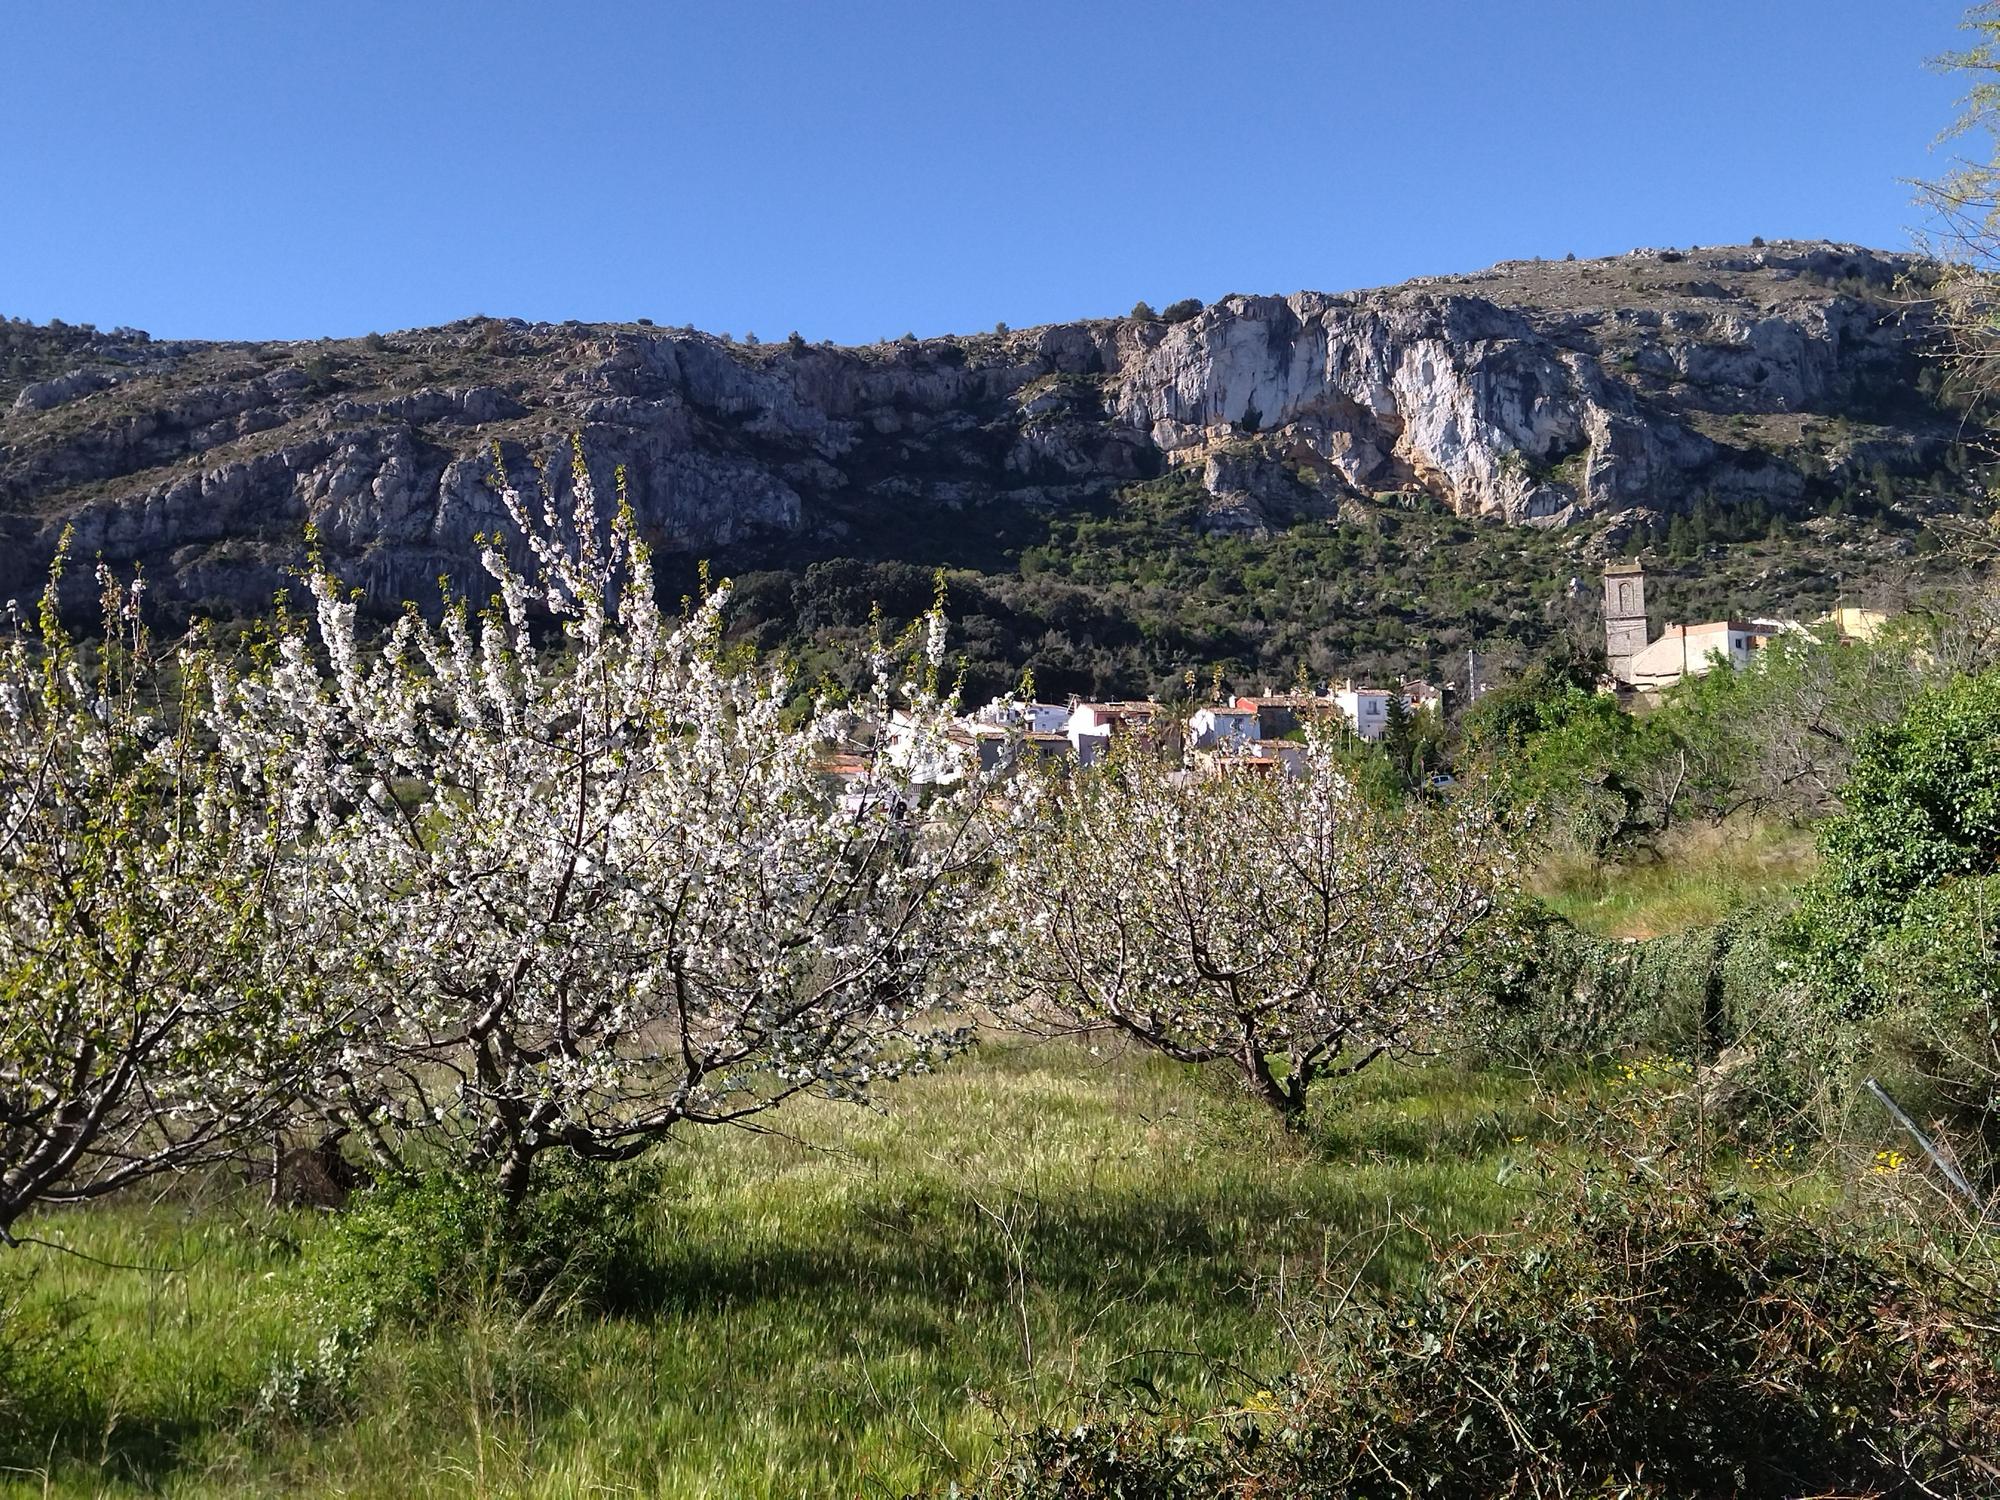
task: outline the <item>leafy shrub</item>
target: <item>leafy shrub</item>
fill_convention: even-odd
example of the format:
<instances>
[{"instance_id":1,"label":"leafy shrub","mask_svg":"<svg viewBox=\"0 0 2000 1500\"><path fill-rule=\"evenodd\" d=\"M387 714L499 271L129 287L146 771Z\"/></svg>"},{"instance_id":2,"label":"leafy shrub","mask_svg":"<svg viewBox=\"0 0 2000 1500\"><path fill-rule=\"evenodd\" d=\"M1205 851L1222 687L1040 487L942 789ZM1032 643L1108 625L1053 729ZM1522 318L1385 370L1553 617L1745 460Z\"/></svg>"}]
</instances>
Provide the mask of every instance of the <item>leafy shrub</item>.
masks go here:
<instances>
[{"instance_id":1,"label":"leafy shrub","mask_svg":"<svg viewBox=\"0 0 2000 1500\"><path fill-rule=\"evenodd\" d=\"M1464 733L1468 747L1492 764L1499 793L1518 821L1535 823L1542 839L1552 848L1598 855L1649 823L1644 792L1635 770L1649 759L1650 720L1641 721L1624 712L1615 699L1594 690L1601 661L1581 654L1558 654L1535 664L1511 684L1484 697L1468 715Z\"/></svg>"},{"instance_id":2,"label":"leafy shrub","mask_svg":"<svg viewBox=\"0 0 2000 1500\"><path fill-rule=\"evenodd\" d=\"M1162 320L1169 324L1176 324L1192 320L1202 312L1204 304L1197 298L1190 297L1177 300L1167 305L1161 314Z\"/></svg>"},{"instance_id":3,"label":"leafy shrub","mask_svg":"<svg viewBox=\"0 0 2000 1500\"><path fill-rule=\"evenodd\" d=\"M50 1303L31 1297L27 1275L19 1266L0 1267L0 1465L26 1466L46 1459L52 1436L83 1417L87 1403L86 1365L92 1351L76 1324L77 1309L66 1303Z\"/></svg>"},{"instance_id":4,"label":"leafy shrub","mask_svg":"<svg viewBox=\"0 0 2000 1500\"><path fill-rule=\"evenodd\" d=\"M310 1345L274 1361L260 1388L250 1413L255 1421L281 1420L308 1424L334 1422L348 1413L372 1328L361 1324L337 1323L322 1331Z\"/></svg>"},{"instance_id":5,"label":"leafy shrub","mask_svg":"<svg viewBox=\"0 0 2000 1500\"><path fill-rule=\"evenodd\" d=\"M1926 889L1963 877L1986 874L2000 861L2000 672L1959 678L1918 697L1899 720L1868 732L1855 754L1842 797L1846 810L1820 825L1820 870L1803 898L1792 935L1816 985L1859 1018L1886 998L1865 972L1864 958L1872 943L1904 922L1911 902Z\"/></svg>"},{"instance_id":6,"label":"leafy shrub","mask_svg":"<svg viewBox=\"0 0 2000 1500\"><path fill-rule=\"evenodd\" d=\"M1529 1064L1653 1055L1702 1068L1697 1085L1708 1117L1745 1137L1764 1139L1826 1130L1845 1105L1848 1083L1860 1077L1861 1037L1830 1014L1824 1001L1800 978L1785 946L1788 917L1783 911L1750 912L1718 924L1637 942L1583 932L1538 903L1525 903L1512 912L1503 938L1492 945L1478 981L1485 1002L1471 1016L1464 1040L1472 1051Z\"/></svg>"},{"instance_id":7,"label":"leafy shrub","mask_svg":"<svg viewBox=\"0 0 2000 1500\"><path fill-rule=\"evenodd\" d=\"M379 1324L437 1319L492 1300L522 1308L557 1308L574 1303L601 1305L613 1300L640 1252L637 1229L657 1181L644 1167L612 1167L564 1157L547 1164L548 1181L511 1211L499 1189L476 1175L435 1173L411 1183L386 1182L372 1189L310 1244L303 1270L305 1290L332 1326L371 1329Z\"/></svg>"},{"instance_id":8,"label":"leafy shrub","mask_svg":"<svg viewBox=\"0 0 2000 1500\"><path fill-rule=\"evenodd\" d=\"M2000 671L1954 679L1915 698L1901 717L1862 736L1841 794L1845 809L1819 827L1820 864L1784 934L1789 956L1806 984L1820 1029L1844 1040L1847 1055L1899 1076L1926 1112L1963 1132L1959 1147L1992 1161L2000 1155L2000 967L1989 914L1998 891L1990 873L2000 861Z\"/></svg>"},{"instance_id":9,"label":"leafy shrub","mask_svg":"<svg viewBox=\"0 0 2000 1500\"><path fill-rule=\"evenodd\" d=\"M305 378L307 391L315 395L323 395L339 388L340 382L340 363L332 354L325 351L317 351L302 360L299 367Z\"/></svg>"},{"instance_id":10,"label":"leafy shrub","mask_svg":"<svg viewBox=\"0 0 2000 1500\"><path fill-rule=\"evenodd\" d=\"M1487 1003L1472 1019L1486 1050L1527 1061L1602 1056L1627 1046L1656 1042L1649 1027L1628 1014L1622 968L1630 945L1584 933L1538 903L1529 903L1511 915L1505 938L1490 945L1477 980Z\"/></svg>"},{"instance_id":11,"label":"leafy shrub","mask_svg":"<svg viewBox=\"0 0 2000 1500\"><path fill-rule=\"evenodd\" d=\"M1979 1158L1964 1163L1991 1188L2000 1180L2000 926L2000 877L1989 875L1948 881L1918 893L1907 903L1900 923L1874 939L1861 959L1861 980L1885 1007L1874 1028L1879 1069L1898 1080L1898 1097L1951 1128L1961 1153Z\"/></svg>"},{"instance_id":12,"label":"leafy shrub","mask_svg":"<svg viewBox=\"0 0 2000 1500\"><path fill-rule=\"evenodd\" d=\"M347 1412L368 1347L380 1328L458 1320L495 1307L520 1315L556 1316L580 1306L614 1306L623 1289L638 1284L643 1214L659 1188L656 1174L639 1163L614 1167L566 1156L547 1165L535 1191L513 1208L492 1181L473 1174L433 1173L412 1182L380 1182L309 1243L301 1270L302 1338L299 1346L272 1363L254 1406L257 1416L304 1422L334 1421Z\"/></svg>"},{"instance_id":13,"label":"leafy shrub","mask_svg":"<svg viewBox=\"0 0 2000 1500\"><path fill-rule=\"evenodd\" d=\"M1717 1188L1703 1172L1679 1167L1658 1124L1640 1133L1612 1163L1543 1205L1518 1235L1449 1252L1431 1283L1407 1301L1343 1314L1320 1351L1280 1387L1201 1420L1126 1415L1031 1433L994 1475L986 1494L1020 1500L1076 1496L1606 1496L1992 1495L2000 1485L2000 1368L1990 1330L2000 1310L1992 1269L1926 1252L1886 1249L1824 1222L1767 1217L1748 1197Z\"/></svg>"}]
</instances>

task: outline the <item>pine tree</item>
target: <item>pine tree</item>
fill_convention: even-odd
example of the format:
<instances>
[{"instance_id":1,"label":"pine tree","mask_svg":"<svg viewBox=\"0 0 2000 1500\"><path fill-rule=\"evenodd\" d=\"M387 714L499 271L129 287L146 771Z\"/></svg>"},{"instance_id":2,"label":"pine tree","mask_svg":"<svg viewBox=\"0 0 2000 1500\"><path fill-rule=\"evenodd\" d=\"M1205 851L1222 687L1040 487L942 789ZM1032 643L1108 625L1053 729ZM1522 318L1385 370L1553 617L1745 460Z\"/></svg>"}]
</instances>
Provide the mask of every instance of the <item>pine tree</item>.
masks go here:
<instances>
[{"instance_id":1,"label":"pine tree","mask_svg":"<svg viewBox=\"0 0 2000 1500\"><path fill-rule=\"evenodd\" d=\"M1416 782L1414 765L1417 749L1412 718L1401 690L1389 693L1386 723L1380 745L1398 786L1407 791Z\"/></svg>"}]
</instances>

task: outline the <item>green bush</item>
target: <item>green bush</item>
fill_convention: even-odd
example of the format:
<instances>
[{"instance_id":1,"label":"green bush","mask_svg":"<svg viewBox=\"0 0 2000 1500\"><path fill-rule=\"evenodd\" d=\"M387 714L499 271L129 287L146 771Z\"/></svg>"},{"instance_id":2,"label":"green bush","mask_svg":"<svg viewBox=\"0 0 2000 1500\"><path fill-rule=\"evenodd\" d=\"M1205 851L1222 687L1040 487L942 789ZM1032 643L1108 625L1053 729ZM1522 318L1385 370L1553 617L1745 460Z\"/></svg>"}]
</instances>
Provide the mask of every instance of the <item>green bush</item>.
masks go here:
<instances>
[{"instance_id":1,"label":"green bush","mask_svg":"<svg viewBox=\"0 0 2000 1500\"><path fill-rule=\"evenodd\" d=\"M556 1310L577 1304L614 1305L641 1252L638 1236L657 1179L643 1166L611 1167L564 1157L550 1161L536 1192L511 1212L498 1190L482 1178L435 1173L410 1183L386 1182L372 1189L310 1242L302 1269L304 1289L331 1327L370 1330L382 1324L434 1321L492 1302L523 1309Z\"/></svg>"},{"instance_id":2,"label":"green bush","mask_svg":"<svg viewBox=\"0 0 2000 1500\"><path fill-rule=\"evenodd\" d=\"M1956 679L1917 698L1898 721L1867 733L1855 755L1842 795L1845 811L1820 825L1820 870L1805 892L1792 932L1795 946L1816 985L1857 1019L1868 1015L1888 998L1865 970L1865 955L1876 941L1903 924L1912 901L1927 889L1963 877L1983 875L2000 863L2000 672Z\"/></svg>"},{"instance_id":3,"label":"green bush","mask_svg":"<svg viewBox=\"0 0 2000 1500\"><path fill-rule=\"evenodd\" d=\"M648 1204L658 1196L658 1176L645 1165L607 1166L564 1156L544 1165L535 1193L512 1209L489 1180L436 1173L408 1182L379 1183L308 1244L299 1275L300 1342L267 1370L254 1410L259 1419L313 1423L339 1420L349 1411L368 1347L382 1328L458 1322L495 1309L513 1317L555 1318L585 1307L613 1309L627 1289L642 1284L642 1238Z\"/></svg>"},{"instance_id":4,"label":"green bush","mask_svg":"<svg viewBox=\"0 0 2000 1500\"><path fill-rule=\"evenodd\" d=\"M1919 1495L1969 1497L2000 1493L2000 1364L1991 1332L2000 1309L1991 1263L1886 1249L1827 1222L1775 1218L1677 1161L1672 1138L1660 1124L1639 1133L1610 1165L1542 1205L1517 1237L1447 1250L1431 1283L1405 1302L1330 1310L1324 1343L1289 1380L1202 1420L1127 1414L1029 1434L995 1473L985 1493L1014 1500L1207 1496L1456 1497Z\"/></svg>"},{"instance_id":5,"label":"green bush","mask_svg":"<svg viewBox=\"0 0 2000 1500\"><path fill-rule=\"evenodd\" d=\"M1822 1134L1837 1123L1863 1070L1868 1038L1842 1020L1801 976L1787 946L1789 915L1783 910L1750 912L1718 924L1637 942L1585 933L1537 903L1522 906L1477 977L1483 1003L1474 1008L1464 1042L1476 1055L1501 1057L1532 1067L1551 1062L1580 1062L1646 1055L1702 1070L1695 1084L1710 1122L1749 1140Z\"/></svg>"},{"instance_id":6,"label":"green bush","mask_svg":"<svg viewBox=\"0 0 2000 1500\"><path fill-rule=\"evenodd\" d=\"M1650 757L1651 723L1628 715L1613 698L1594 690L1599 662L1581 654L1559 654L1534 665L1508 686L1485 696L1468 714L1463 733L1469 749L1491 766L1497 789L1516 821L1533 827L1549 848L1598 855L1650 824L1645 794L1635 770Z\"/></svg>"},{"instance_id":7,"label":"green bush","mask_svg":"<svg viewBox=\"0 0 2000 1500\"><path fill-rule=\"evenodd\" d=\"M2000 891L1990 873L2000 861L2000 672L1956 678L1916 698L1902 717L1863 736L1841 795L1845 809L1819 828L1820 865L1785 932L1789 957L1806 983L1822 1029L1845 1039L1847 1053L1899 1078L1908 1099L1961 1133L1960 1150L1991 1165L2000 1155L2000 959L1990 914Z\"/></svg>"},{"instance_id":8,"label":"green bush","mask_svg":"<svg viewBox=\"0 0 2000 1500\"><path fill-rule=\"evenodd\" d=\"M1481 979L1488 1003L1486 1023L1510 1051L1535 1057L1611 1055L1632 1048L1658 1050L1688 1061L1710 1061L1729 1048L1753 1043L1786 977L1774 939L1775 918L1747 918L1636 942L1583 932L1536 902L1516 913L1507 943L1498 946Z\"/></svg>"},{"instance_id":9,"label":"green bush","mask_svg":"<svg viewBox=\"0 0 2000 1500\"><path fill-rule=\"evenodd\" d=\"M46 1459L50 1448L63 1429L82 1430L93 1420L87 1393L91 1345L77 1325L80 1310L68 1304L36 1299L28 1295L28 1272L20 1266L0 1267L0 1465L26 1468Z\"/></svg>"},{"instance_id":10,"label":"green bush","mask_svg":"<svg viewBox=\"0 0 2000 1500\"><path fill-rule=\"evenodd\" d=\"M1899 924L1876 937L1863 954L1860 970L1864 985L1883 1005L1874 1025L1876 1070L1894 1080L1898 1098L1927 1118L1944 1122L1954 1137L1964 1167L1991 1192L2000 1185L2000 877L1989 875L1948 881L1920 892L1907 903Z\"/></svg>"}]
</instances>

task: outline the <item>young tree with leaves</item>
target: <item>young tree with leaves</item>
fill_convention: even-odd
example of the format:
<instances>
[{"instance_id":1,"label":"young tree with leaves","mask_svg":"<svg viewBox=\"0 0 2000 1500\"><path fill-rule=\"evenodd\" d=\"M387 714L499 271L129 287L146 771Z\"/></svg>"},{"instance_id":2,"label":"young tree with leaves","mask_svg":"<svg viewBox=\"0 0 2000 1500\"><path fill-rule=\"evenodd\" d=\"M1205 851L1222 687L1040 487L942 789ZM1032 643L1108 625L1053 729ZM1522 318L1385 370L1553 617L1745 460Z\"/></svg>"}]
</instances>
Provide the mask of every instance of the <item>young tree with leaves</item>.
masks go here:
<instances>
[{"instance_id":1,"label":"young tree with leaves","mask_svg":"<svg viewBox=\"0 0 2000 1500\"><path fill-rule=\"evenodd\" d=\"M238 1150L278 1118L318 1060L328 1014L315 1000L319 913L287 879L281 808L246 791L227 763L194 732L192 706L181 697L220 669L193 642L158 660L140 616L143 590L98 569L105 638L89 662L58 620L59 556L35 619L14 618L0 656L0 1241L13 1242L21 1218L39 1205L79 1202Z\"/></svg>"}]
</instances>

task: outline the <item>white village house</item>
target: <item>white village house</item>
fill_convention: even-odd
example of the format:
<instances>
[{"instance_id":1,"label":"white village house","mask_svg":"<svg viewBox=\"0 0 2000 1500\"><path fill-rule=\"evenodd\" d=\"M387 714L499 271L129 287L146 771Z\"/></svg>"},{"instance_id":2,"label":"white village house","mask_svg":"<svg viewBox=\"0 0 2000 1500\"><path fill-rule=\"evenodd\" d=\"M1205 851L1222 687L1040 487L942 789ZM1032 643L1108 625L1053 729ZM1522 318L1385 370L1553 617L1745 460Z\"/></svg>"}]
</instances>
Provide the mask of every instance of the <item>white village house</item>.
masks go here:
<instances>
[{"instance_id":1,"label":"white village house","mask_svg":"<svg viewBox=\"0 0 2000 1500\"><path fill-rule=\"evenodd\" d=\"M1207 706L1196 710L1189 720L1189 749L1207 750L1228 747L1242 748L1253 744L1263 737L1260 731L1260 716L1255 706L1243 707L1240 699L1237 705Z\"/></svg>"},{"instance_id":2,"label":"white village house","mask_svg":"<svg viewBox=\"0 0 2000 1500\"><path fill-rule=\"evenodd\" d=\"M1088 766L1101 759L1115 739L1132 738L1146 742L1171 759L1180 758L1183 737L1181 727L1173 722L1164 706L1151 700L1120 700L1108 702L1077 702L1071 709L1064 729L1075 749L1078 764Z\"/></svg>"},{"instance_id":3,"label":"white village house","mask_svg":"<svg viewBox=\"0 0 2000 1500\"><path fill-rule=\"evenodd\" d=\"M1371 742L1379 739L1388 727L1391 690L1357 686L1350 680L1333 694L1334 701L1358 738Z\"/></svg>"},{"instance_id":4,"label":"white village house","mask_svg":"<svg viewBox=\"0 0 2000 1500\"><path fill-rule=\"evenodd\" d=\"M972 717L980 723L1006 728L1018 727L1030 734L1065 734L1073 707L1067 703L1060 704L1004 698L996 698L975 713Z\"/></svg>"}]
</instances>

